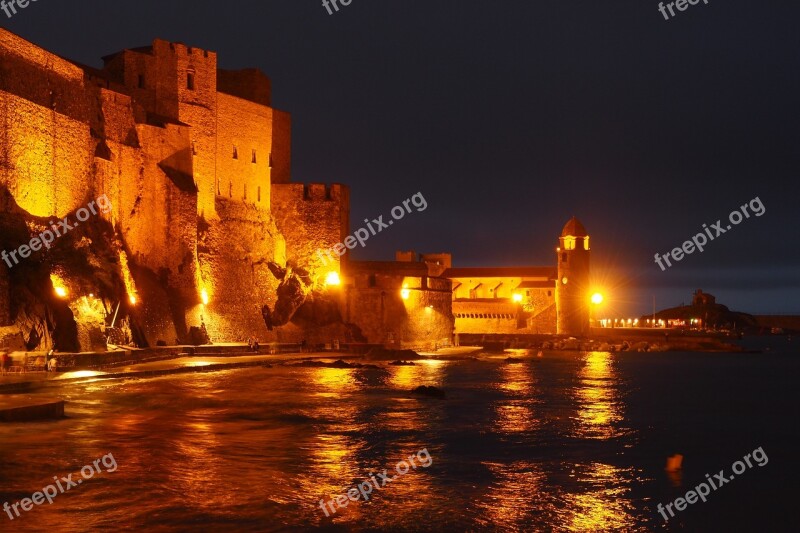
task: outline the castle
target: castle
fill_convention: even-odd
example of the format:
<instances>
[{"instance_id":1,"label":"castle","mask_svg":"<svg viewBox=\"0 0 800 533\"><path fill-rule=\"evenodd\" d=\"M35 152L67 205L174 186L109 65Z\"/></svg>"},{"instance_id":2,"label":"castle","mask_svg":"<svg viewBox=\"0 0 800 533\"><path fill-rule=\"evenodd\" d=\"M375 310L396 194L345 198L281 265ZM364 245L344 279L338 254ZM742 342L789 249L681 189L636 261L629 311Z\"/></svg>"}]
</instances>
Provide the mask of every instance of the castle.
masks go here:
<instances>
[{"instance_id":1,"label":"castle","mask_svg":"<svg viewBox=\"0 0 800 533\"><path fill-rule=\"evenodd\" d=\"M459 333L484 334L550 334L583 336L589 333L589 299L592 292L590 282L590 256L589 235L580 221L573 217L563 227L556 250L557 257L556 266L528 267L492 267L454 268L449 254L421 255L420 261L427 264L433 274L450 280L455 331ZM398 252L397 261L413 261L414 252Z\"/></svg>"},{"instance_id":2,"label":"castle","mask_svg":"<svg viewBox=\"0 0 800 533\"><path fill-rule=\"evenodd\" d=\"M267 341L343 338L354 341L414 345L450 339L454 331L487 328L472 316L513 315L500 329L581 334L588 323L580 304L588 277L588 236L576 220L564 230L558 267L515 273L484 300L482 290L500 277L442 267L446 253L436 261L356 262L344 257L323 263L317 251L331 248L349 233L349 190L345 185L291 182L291 115L272 107L270 79L257 70L218 69L216 53L164 40L104 57L104 67L97 69L68 61L0 28L0 249L13 250L56 220L70 216L103 194L112 207L13 269L0 262L0 337L15 327L26 349L57 347L64 350L105 349L106 328L143 345L182 343L198 332L214 341L240 341L252 335ZM503 301L513 286L514 294L523 290L522 312ZM487 281L476 287L473 278Z\"/></svg>"}]
</instances>

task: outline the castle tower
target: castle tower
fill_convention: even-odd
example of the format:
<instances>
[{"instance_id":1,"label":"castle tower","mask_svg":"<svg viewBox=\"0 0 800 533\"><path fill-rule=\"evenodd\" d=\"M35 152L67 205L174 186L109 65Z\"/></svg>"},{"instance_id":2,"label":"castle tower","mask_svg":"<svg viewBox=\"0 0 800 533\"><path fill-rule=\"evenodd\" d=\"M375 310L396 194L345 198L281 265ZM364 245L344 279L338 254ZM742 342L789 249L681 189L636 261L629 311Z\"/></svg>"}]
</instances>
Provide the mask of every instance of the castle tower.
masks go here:
<instances>
[{"instance_id":1,"label":"castle tower","mask_svg":"<svg viewBox=\"0 0 800 533\"><path fill-rule=\"evenodd\" d=\"M574 217L565 224L559 239L558 258L558 278L556 287L557 333L562 335L579 336L586 335L589 330L590 252L589 237L584 227L578 219Z\"/></svg>"}]
</instances>

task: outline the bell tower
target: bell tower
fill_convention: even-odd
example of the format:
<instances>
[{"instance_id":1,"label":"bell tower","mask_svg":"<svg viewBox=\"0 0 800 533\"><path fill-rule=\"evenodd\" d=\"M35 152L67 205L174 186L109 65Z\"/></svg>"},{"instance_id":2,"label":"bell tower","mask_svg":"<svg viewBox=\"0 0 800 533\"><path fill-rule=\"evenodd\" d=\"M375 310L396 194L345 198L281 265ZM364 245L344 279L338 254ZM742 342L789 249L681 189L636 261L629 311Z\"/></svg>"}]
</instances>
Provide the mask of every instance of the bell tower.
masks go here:
<instances>
[{"instance_id":1,"label":"bell tower","mask_svg":"<svg viewBox=\"0 0 800 533\"><path fill-rule=\"evenodd\" d=\"M589 331L590 254L589 237L583 225L577 218L573 217L565 225L560 236L557 251L558 278L556 285L557 331L559 335L585 336Z\"/></svg>"}]
</instances>

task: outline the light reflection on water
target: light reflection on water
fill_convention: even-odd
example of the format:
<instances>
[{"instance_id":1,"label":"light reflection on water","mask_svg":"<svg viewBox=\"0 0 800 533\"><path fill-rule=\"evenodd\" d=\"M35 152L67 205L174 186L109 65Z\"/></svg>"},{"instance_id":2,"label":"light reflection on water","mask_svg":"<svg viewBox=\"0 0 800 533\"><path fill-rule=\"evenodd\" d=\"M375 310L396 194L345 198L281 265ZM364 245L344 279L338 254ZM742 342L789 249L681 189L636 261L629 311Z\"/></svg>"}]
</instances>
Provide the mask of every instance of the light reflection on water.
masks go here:
<instances>
[{"instance_id":1,"label":"light reflection on water","mask_svg":"<svg viewBox=\"0 0 800 533\"><path fill-rule=\"evenodd\" d=\"M535 373L529 365L521 364L505 364L500 366L499 389L505 392L504 398L496 404L496 419L494 425L499 434L528 433L536 431L541 426L541 421L536 415L536 409L541 401L541 391L535 387Z\"/></svg>"},{"instance_id":2,"label":"light reflection on water","mask_svg":"<svg viewBox=\"0 0 800 533\"><path fill-rule=\"evenodd\" d=\"M112 450L120 468L59 499L53 506L38 508L24 517L29 527L74 531L118 526L181 530L188 523L202 530L269 531L300 526L343 525L346 529L417 530L643 530L651 519L632 489L650 480L618 454L637 443L637 432L625 427L624 384L611 354L595 352L544 357L510 365L498 359L474 361L419 361L413 366L383 366L379 369L286 367L262 368L121 382L101 382L65 387L70 418L57 423L17 425L13 447L4 432L0 447L3 464L0 503L28 496L55 474L65 474ZM363 481L424 448L431 453L433 465L411 471L374 494L370 502L356 502L327 519L319 507L320 499L330 499ZM409 391L420 385L433 385L448 391L445 400L415 396Z\"/></svg>"},{"instance_id":3,"label":"light reflection on water","mask_svg":"<svg viewBox=\"0 0 800 533\"><path fill-rule=\"evenodd\" d=\"M623 405L619 399L620 391L619 379L613 365L613 354L606 352L590 352L585 355L584 364L579 373L580 384L575 394L579 407L578 415L579 427L576 431L577 435L586 438L607 439L617 436L616 425L623 420Z\"/></svg>"}]
</instances>

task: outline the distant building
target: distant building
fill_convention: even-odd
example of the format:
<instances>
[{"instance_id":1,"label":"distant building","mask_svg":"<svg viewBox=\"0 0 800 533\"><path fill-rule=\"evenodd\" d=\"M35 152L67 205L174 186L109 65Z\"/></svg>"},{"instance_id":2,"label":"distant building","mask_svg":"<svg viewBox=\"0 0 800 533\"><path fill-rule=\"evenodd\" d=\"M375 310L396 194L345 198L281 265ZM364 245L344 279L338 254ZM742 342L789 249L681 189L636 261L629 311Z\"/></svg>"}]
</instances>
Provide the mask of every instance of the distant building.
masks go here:
<instances>
[{"instance_id":1,"label":"distant building","mask_svg":"<svg viewBox=\"0 0 800 533\"><path fill-rule=\"evenodd\" d=\"M431 274L429 266L422 262L402 261L389 262L367 261L348 261L343 264L343 288L344 297L342 314L344 322L355 325L365 341L397 348L430 348L451 344L453 329L450 284L448 279Z\"/></svg>"},{"instance_id":2,"label":"distant building","mask_svg":"<svg viewBox=\"0 0 800 533\"><path fill-rule=\"evenodd\" d=\"M513 334L557 334L578 336L587 334L589 325L590 269L589 235L579 220L573 217L562 230L557 251L557 265L540 267L450 268L441 274L452 281L453 310L456 332L482 334L496 333Z\"/></svg>"}]
</instances>

